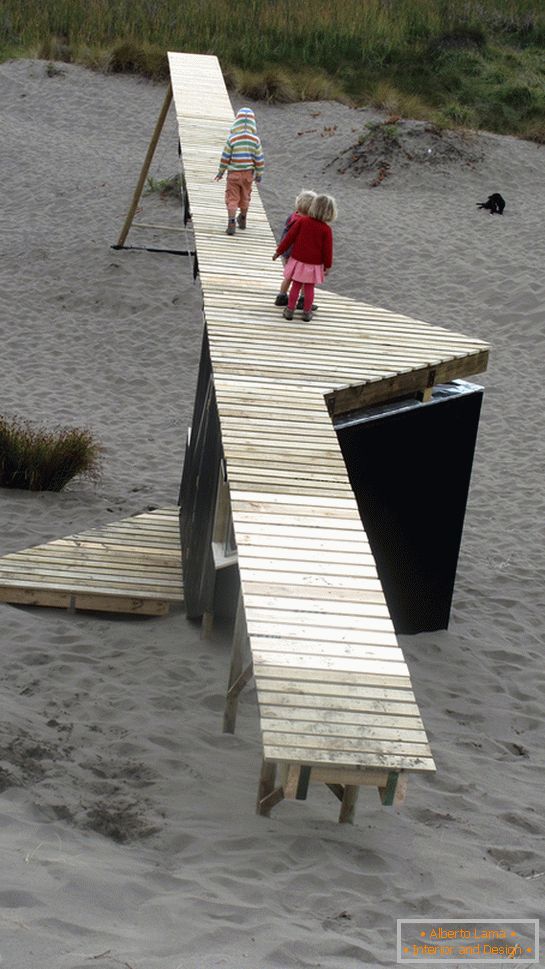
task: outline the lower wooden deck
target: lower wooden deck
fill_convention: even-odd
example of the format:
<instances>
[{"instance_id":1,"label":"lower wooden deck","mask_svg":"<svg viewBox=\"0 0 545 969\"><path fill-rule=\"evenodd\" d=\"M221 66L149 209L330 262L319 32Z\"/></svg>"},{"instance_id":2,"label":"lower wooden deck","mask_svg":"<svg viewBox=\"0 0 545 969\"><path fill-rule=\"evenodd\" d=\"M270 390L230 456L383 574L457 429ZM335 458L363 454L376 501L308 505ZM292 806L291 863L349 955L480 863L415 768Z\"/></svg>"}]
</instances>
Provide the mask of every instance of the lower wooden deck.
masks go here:
<instances>
[{"instance_id":1,"label":"lower wooden deck","mask_svg":"<svg viewBox=\"0 0 545 969\"><path fill-rule=\"evenodd\" d=\"M183 594L179 526L179 507L159 509L4 556L0 560L0 600L7 603L147 615L163 615L174 605L183 603Z\"/></svg>"}]
</instances>

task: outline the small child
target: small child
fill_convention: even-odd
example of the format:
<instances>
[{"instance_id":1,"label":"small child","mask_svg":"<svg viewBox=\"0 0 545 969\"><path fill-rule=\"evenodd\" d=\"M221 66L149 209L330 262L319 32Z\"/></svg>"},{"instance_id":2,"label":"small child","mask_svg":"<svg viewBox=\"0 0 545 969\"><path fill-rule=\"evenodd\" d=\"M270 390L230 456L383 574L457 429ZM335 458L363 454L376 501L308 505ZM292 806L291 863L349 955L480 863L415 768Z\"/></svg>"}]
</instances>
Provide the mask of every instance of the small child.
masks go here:
<instances>
[{"instance_id":1,"label":"small child","mask_svg":"<svg viewBox=\"0 0 545 969\"><path fill-rule=\"evenodd\" d=\"M273 260L291 248L291 252L284 270L284 277L291 282L287 307L283 311L284 319L292 320L302 285L304 288L304 309L302 317L303 321L308 322L312 319L312 309L315 284L322 283L333 263L333 235L329 224L337 218L337 206L334 198L327 195L317 195L311 203L308 216L298 218L278 245Z\"/></svg>"},{"instance_id":2,"label":"small child","mask_svg":"<svg viewBox=\"0 0 545 969\"><path fill-rule=\"evenodd\" d=\"M227 183L225 193L225 202L228 213L227 235L235 235L237 223L240 229L246 229L247 214L250 203L253 181L259 184L262 180L264 169L264 157L260 139L257 133L255 116L252 109L245 107L239 110L229 132L221 157L215 181L220 181L227 170Z\"/></svg>"},{"instance_id":3,"label":"small child","mask_svg":"<svg viewBox=\"0 0 545 969\"><path fill-rule=\"evenodd\" d=\"M286 220L280 242L284 239L292 225L303 215L308 215L311 204L316 197L316 193L311 190L304 190L295 198L295 210L290 214ZM288 278L284 278L279 292L275 300L275 305L280 306L287 306L288 302L288 292L291 280ZM286 251L283 256L284 265L287 263L290 253ZM299 310L303 308L302 301L300 298L298 306Z\"/></svg>"}]
</instances>

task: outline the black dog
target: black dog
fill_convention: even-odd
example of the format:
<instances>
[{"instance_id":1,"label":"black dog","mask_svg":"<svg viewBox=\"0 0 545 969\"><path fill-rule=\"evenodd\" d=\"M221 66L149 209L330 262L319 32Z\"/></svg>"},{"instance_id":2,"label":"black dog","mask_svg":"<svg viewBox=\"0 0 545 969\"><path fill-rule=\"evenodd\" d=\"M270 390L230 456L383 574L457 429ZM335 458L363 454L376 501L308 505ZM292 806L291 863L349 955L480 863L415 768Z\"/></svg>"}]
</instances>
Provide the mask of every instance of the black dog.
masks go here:
<instances>
[{"instance_id":1,"label":"black dog","mask_svg":"<svg viewBox=\"0 0 545 969\"><path fill-rule=\"evenodd\" d=\"M502 196L498 193L491 194L485 203L476 203L479 208L489 210L491 214L502 214L506 204Z\"/></svg>"}]
</instances>

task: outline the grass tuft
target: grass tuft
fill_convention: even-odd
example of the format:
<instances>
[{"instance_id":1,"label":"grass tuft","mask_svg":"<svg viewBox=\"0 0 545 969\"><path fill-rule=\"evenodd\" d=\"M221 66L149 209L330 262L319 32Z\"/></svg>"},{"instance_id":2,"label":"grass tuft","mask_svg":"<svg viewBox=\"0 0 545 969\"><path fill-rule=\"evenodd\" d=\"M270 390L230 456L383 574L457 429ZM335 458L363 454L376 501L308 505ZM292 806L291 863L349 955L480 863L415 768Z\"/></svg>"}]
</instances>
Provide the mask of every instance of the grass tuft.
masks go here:
<instances>
[{"instance_id":1,"label":"grass tuft","mask_svg":"<svg viewBox=\"0 0 545 969\"><path fill-rule=\"evenodd\" d=\"M0 486L35 491L60 491L74 477L80 475L96 480L99 475L101 449L89 431L75 428L68 428L52 431L39 427L33 427L29 422L15 419L9 420L0 416Z\"/></svg>"},{"instance_id":2,"label":"grass tuft","mask_svg":"<svg viewBox=\"0 0 545 969\"><path fill-rule=\"evenodd\" d=\"M237 87L238 93L252 100L260 100L270 103L293 103L299 100L297 89L292 80L285 72L271 69L261 72L243 71L239 72Z\"/></svg>"},{"instance_id":3,"label":"grass tuft","mask_svg":"<svg viewBox=\"0 0 545 969\"><path fill-rule=\"evenodd\" d=\"M152 176L148 176L145 189L143 194L158 194L162 200L173 196L179 199L181 191L181 178L179 173L169 178L161 179L157 179Z\"/></svg>"},{"instance_id":4,"label":"grass tuft","mask_svg":"<svg viewBox=\"0 0 545 969\"><path fill-rule=\"evenodd\" d=\"M398 115L403 118L408 119L423 120L429 118L433 110L429 104L417 95L401 91L387 81L380 81L373 90L368 101L374 107L391 115Z\"/></svg>"},{"instance_id":5,"label":"grass tuft","mask_svg":"<svg viewBox=\"0 0 545 969\"><path fill-rule=\"evenodd\" d=\"M74 52L68 41L68 37L61 37L54 35L41 42L38 48L38 58L50 61L55 61L67 63L71 63L74 58Z\"/></svg>"}]
</instances>

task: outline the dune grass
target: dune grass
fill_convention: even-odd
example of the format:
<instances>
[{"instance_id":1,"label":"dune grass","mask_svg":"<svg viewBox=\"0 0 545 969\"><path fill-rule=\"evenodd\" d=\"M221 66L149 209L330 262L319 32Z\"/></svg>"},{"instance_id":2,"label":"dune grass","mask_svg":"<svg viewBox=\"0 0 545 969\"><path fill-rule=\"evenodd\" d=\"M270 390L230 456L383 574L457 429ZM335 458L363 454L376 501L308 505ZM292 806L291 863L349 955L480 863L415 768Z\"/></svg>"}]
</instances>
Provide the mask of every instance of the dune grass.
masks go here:
<instances>
[{"instance_id":1,"label":"dune grass","mask_svg":"<svg viewBox=\"0 0 545 969\"><path fill-rule=\"evenodd\" d=\"M56 431L47 430L41 427L34 427L27 421L0 417L0 486L35 491L60 491L73 477L81 475L94 479L98 477L100 461L100 448L89 431L75 428L67 428Z\"/></svg>"},{"instance_id":2,"label":"dune grass","mask_svg":"<svg viewBox=\"0 0 545 969\"><path fill-rule=\"evenodd\" d=\"M437 112L447 122L530 136L541 140L545 132L545 5L539 0L343 0L335 5L328 0L200 0L50 0L3 0L0 16L0 56L31 53L49 60L71 60L104 70L133 72L160 80L167 76L166 49L217 54L233 86L245 96L281 102L328 97L350 99L359 104L378 103L385 97L406 115Z\"/></svg>"}]
</instances>

